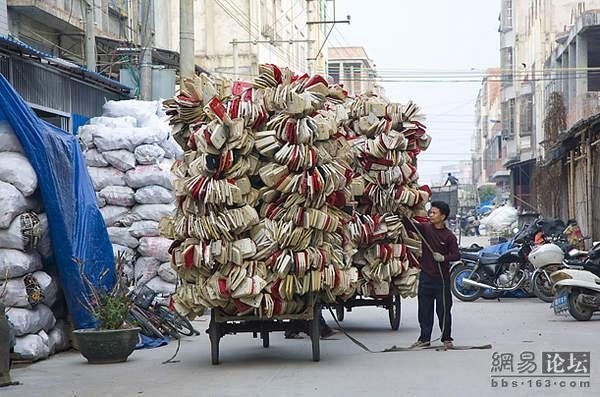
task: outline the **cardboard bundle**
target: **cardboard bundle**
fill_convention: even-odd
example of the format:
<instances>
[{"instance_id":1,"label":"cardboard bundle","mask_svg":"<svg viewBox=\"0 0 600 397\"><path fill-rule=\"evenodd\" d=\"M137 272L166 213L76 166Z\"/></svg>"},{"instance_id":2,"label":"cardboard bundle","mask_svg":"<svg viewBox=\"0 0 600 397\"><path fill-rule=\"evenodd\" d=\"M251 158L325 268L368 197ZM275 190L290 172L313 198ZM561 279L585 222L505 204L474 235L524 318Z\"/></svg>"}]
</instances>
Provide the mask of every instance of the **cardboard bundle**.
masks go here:
<instances>
[{"instance_id":1,"label":"cardboard bundle","mask_svg":"<svg viewBox=\"0 0 600 397\"><path fill-rule=\"evenodd\" d=\"M159 236L158 225L162 217L171 215L174 210L175 195L173 191L173 176L171 168L176 159L182 157L183 151L170 135L170 127L161 111L159 102L130 100L107 102L103 107L103 116L90 119L89 124L80 128L79 133L90 175L97 195L99 207L105 221L115 254L125 252L132 262L125 269L138 285L146 284L150 288L160 293L174 294L177 276L170 265L168 250L172 241Z\"/></svg>"},{"instance_id":2,"label":"cardboard bundle","mask_svg":"<svg viewBox=\"0 0 600 397\"><path fill-rule=\"evenodd\" d=\"M24 153L17 137L9 124L5 122L0 122L0 302L9 309L7 315L16 335L15 358L23 360L36 361L70 347L64 322L58 319L66 317L64 302L58 286L58 276L44 271L45 260L51 256L51 245L48 229L48 223L38 191L38 177Z\"/></svg>"},{"instance_id":3,"label":"cardboard bundle","mask_svg":"<svg viewBox=\"0 0 600 397\"><path fill-rule=\"evenodd\" d=\"M428 186L419 186L416 164L417 155L428 147L431 139L426 133L424 125L419 122L418 108L411 102L404 106L389 102L381 97L368 93L353 99L349 104L349 119L345 127L354 137L351 142L355 152L354 170L356 175L352 182L352 191L358 204L350 228L350 245L354 264L360 271L358 293L363 296L385 296L396 292L403 296L415 296L416 292L418 257L422 254L420 240L405 228L401 218L423 215L431 194Z\"/></svg>"},{"instance_id":4,"label":"cardboard bundle","mask_svg":"<svg viewBox=\"0 0 600 397\"><path fill-rule=\"evenodd\" d=\"M344 249L346 223L351 216L343 210L349 197L350 165L343 159L351 156L351 146L337 136L346 118L341 89L331 87L319 76L295 76L287 69L280 69L273 65L261 65L258 79L232 94L230 82L204 76L185 81L178 97L165 101L166 112L171 118L175 137L185 148L184 161L174 166L178 208L175 216L161 223L161 234L176 240L171 260L182 281L175 294L175 304L181 313L192 316L208 308L219 308L231 315L254 314L267 317L301 312L307 308L309 292L321 293L331 300L337 295L352 294L358 275Z\"/></svg>"}]
</instances>

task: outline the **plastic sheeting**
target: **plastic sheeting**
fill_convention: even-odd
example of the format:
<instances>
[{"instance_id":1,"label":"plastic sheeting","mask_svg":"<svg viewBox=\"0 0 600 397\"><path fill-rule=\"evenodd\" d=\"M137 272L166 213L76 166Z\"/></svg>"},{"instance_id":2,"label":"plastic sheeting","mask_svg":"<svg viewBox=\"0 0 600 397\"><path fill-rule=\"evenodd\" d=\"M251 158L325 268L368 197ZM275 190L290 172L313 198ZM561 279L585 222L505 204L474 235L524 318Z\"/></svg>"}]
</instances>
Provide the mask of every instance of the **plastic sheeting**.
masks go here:
<instances>
[{"instance_id":1,"label":"plastic sheeting","mask_svg":"<svg viewBox=\"0 0 600 397\"><path fill-rule=\"evenodd\" d=\"M72 319L76 328L87 328L95 326L95 320L82 304L82 296L86 290L76 258L85 263L85 273L89 280L98 287L111 288L115 281L112 249L103 219L98 208L95 192L87 170L84 158L76 138L62 130L39 119L3 76L0 75L0 121L6 120L12 127L38 177L40 191L48 219L54 255L59 275ZM100 280L99 275L108 268L110 269L105 277Z\"/></svg>"}]
</instances>

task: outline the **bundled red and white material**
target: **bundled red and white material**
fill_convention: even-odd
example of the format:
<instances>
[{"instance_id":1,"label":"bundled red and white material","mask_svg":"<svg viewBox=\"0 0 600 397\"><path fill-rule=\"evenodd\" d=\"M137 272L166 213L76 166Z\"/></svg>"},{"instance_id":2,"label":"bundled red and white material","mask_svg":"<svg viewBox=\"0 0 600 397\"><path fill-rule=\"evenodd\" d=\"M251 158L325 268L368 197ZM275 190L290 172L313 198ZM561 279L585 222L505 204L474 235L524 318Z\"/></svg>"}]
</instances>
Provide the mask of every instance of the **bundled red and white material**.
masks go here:
<instances>
[{"instance_id":1,"label":"bundled red and white material","mask_svg":"<svg viewBox=\"0 0 600 397\"><path fill-rule=\"evenodd\" d=\"M429 146L431 139L419 119L418 108L411 102L404 106L389 102L382 97L370 93L354 98L349 105L350 118L345 129L356 137L350 140L355 151L355 177L352 183L352 190L357 202L356 212L351 222L349 250L353 252L353 262L360 270L358 295L378 297L396 293L404 297L416 295L418 268L417 258L421 256L421 245L419 239L405 228L401 219L423 214L431 193L427 186L419 186L416 164L417 155Z\"/></svg>"},{"instance_id":2,"label":"bundled red and white material","mask_svg":"<svg viewBox=\"0 0 600 397\"><path fill-rule=\"evenodd\" d=\"M298 313L307 309L309 293L322 294L330 299L354 289L358 275L343 249L345 224L350 216L342 210L350 196L347 188L351 175L350 165L339 154L351 155L351 146L336 137L345 118L343 106L338 110L337 103L343 102L343 92L337 87L331 87L319 76L298 76L272 65L261 65L258 79L233 93L229 81L201 77L185 81L181 93L175 98L164 102L177 138L185 148L184 161L174 167L178 209L174 218L161 224L163 234L176 240L171 259L182 281L175 294L175 303L180 313L192 316L208 308L220 308L229 315L255 314L264 317Z\"/></svg>"},{"instance_id":3,"label":"bundled red and white material","mask_svg":"<svg viewBox=\"0 0 600 397\"><path fill-rule=\"evenodd\" d=\"M174 294L177 276L169 264L168 250L172 242L160 236L158 226L161 218L172 214L175 207L175 198L171 168L176 159L182 158L183 151L171 136L168 122L159 102L130 100L107 102L103 107L103 116L91 119L88 125L81 127L79 133L90 175L96 191L100 208L115 252L125 252L132 262L126 269L138 284L145 284L159 293Z\"/></svg>"},{"instance_id":4,"label":"bundled red and white material","mask_svg":"<svg viewBox=\"0 0 600 397\"><path fill-rule=\"evenodd\" d=\"M9 309L7 315L16 335L15 358L23 360L34 361L45 358L57 351L64 350L70 346L63 321L56 318L64 318L64 302L58 287L58 276L44 271L45 260L51 256L51 247L47 219L37 190L38 182L37 175L26 157L16 136L8 123L0 121L0 302Z\"/></svg>"}]
</instances>

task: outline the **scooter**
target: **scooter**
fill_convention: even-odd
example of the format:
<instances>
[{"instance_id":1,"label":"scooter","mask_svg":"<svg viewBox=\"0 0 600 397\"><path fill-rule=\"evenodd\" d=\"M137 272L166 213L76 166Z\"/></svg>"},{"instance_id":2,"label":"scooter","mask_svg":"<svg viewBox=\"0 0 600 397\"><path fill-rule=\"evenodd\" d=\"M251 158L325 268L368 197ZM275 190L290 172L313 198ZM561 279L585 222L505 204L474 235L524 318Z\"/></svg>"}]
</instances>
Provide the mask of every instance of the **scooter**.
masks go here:
<instances>
[{"instance_id":1,"label":"scooter","mask_svg":"<svg viewBox=\"0 0 600 397\"><path fill-rule=\"evenodd\" d=\"M591 250L587 253L587 257L582 261L565 261L566 268L554 272L550 276L554 284L554 289L556 292L552 307L557 315L568 311L577 321L586 321L590 320L594 312L600 311L600 242L594 242ZM575 250L571 250L570 255L575 256L583 251Z\"/></svg>"},{"instance_id":2,"label":"scooter","mask_svg":"<svg viewBox=\"0 0 600 397\"><path fill-rule=\"evenodd\" d=\"M536 247L530 252L528 259L535 269L531 278L531 283L534 294L540 299L545 302L551 303L554 299L554 292L549 275L563 267L563 263L565 256L563 251L557 244L551 243L547 243Z\"/></svg>"}]
</instances>

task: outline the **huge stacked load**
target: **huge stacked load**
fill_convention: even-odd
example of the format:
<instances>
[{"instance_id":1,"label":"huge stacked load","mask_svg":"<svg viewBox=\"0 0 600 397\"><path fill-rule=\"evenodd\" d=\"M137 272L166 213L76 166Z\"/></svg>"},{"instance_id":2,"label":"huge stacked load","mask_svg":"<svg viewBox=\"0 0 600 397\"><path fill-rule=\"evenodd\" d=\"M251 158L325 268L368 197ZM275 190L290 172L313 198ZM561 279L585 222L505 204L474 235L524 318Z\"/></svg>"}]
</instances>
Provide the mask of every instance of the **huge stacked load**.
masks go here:
<instances>
[{"instance_id":1,"label":"huge stacked load","mask_svg":"<svg viewBox=\"0 0 600 397\"><path fill-rule=\"evenodd\" d=\"M124 252L135 261L130 271L138 284L144 284L156 291L169 294L174 292L177 276L170 266L168 250L172 242L159 235L158 224L162 217L170 215L174 209L173 176L171 168L175 160L182 155L181 149L170 135L170 127L161 114L159 102L127 101L108 101L103 108L103 116L91 119L89 124L81 128L79 132L92 182L97 193L98 201L115 252Z\"/></svg>"},{"instance_id":2,"label":"huge stacked load","mask_svg":"<svg viewBox=\"0 0 600 397\"><path fill-rule=\"evenodd\" d=\"M431 193L427 186L419 187L416 165L417 155L428 147L431 139L425 132L425 128L418 120L418 109L412 102L404 106L391 103L381 97L371 94L357 96L350 104L350 118L345 128L357 137L351 141L355 150L355 165L356 177L353 182L353 190L358 202L357 210L351 223L351 240L353 247L353 261L360 271L358 294L365 296L385 296L396 292L404 297L416 295L418 267L417 259L421 253L420 241L402 219L422 216Z\"/></svg>"},{"instance_id":3,"label":"huge stacked load","mask_svg":"<svg viewBox=\"0 0 600 397\"><path fill-rule=\"evenodd\" d=\"M352 295L358 276L344 250L346 223L351 217L342 210L350 196L348 188L352 173L346 159L351 153L350 147L338 135L346 115L343 107L344 93L337 87L331 87L319 76L297 76L271 65L261 65L259 77L243 91L232 93L230 82L223 80L211 80L207 76L185 81L180 94L175 98L165 102L177 139L185 149L184 161L174 167L178 207L176 216L162 223L162 233L176 240L176 247L172 252L172 262L182 282L176 293L175 301L178 311L191 317L207 308L219 308L231 315L255 314L266 317L303 312L309 304L311 293L322 293L329 298Z\"/></svg>"},{"instance_id":4,"label":"huge stacked load","mask_svg":"<svg viewBox=\"0 0 600 397\"><path fill-rule=\"evenodd\" d=\"M58 289L57 276L44 272L44 261L52 256L47 220L38 192L38 180L35 172L24 154L18 139L8 123L0 121L0 302L9 309L7 314L16 334L16 344L14 350L17 359L33 361L44 358L69 346L64 319L66 315Z\"/></svg>"}]
</instances>

